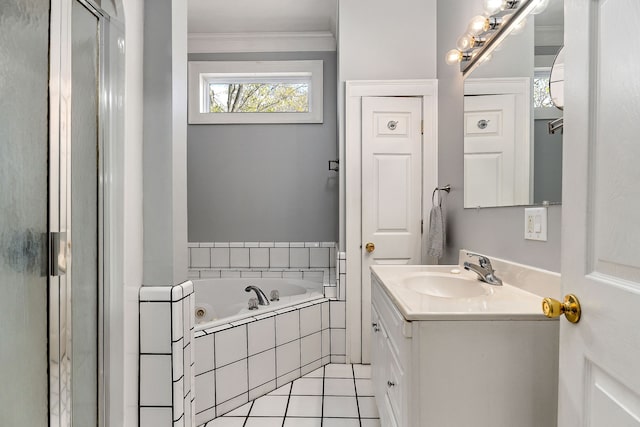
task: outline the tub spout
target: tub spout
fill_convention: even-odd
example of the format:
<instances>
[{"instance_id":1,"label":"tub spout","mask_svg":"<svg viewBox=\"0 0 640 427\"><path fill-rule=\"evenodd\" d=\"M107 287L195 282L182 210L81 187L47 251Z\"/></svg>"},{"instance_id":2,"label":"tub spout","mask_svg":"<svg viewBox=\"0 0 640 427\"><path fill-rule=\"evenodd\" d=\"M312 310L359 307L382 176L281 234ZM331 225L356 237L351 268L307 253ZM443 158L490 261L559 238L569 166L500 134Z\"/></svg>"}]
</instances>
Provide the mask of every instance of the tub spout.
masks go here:
<instances>
[{"instance_id":1,"label":"tub spout","mask_svg":"<svg viewBox=\"0 0 640 427\"><path fill-rule=\"evenodd\" d=\"M248 292L254 291L256 294L258 300L258 304L261 305L268 305L270 304L269 300L262 290L259 287L252 285L245 287L245 291Z\"/></svg>"}]
</instances>

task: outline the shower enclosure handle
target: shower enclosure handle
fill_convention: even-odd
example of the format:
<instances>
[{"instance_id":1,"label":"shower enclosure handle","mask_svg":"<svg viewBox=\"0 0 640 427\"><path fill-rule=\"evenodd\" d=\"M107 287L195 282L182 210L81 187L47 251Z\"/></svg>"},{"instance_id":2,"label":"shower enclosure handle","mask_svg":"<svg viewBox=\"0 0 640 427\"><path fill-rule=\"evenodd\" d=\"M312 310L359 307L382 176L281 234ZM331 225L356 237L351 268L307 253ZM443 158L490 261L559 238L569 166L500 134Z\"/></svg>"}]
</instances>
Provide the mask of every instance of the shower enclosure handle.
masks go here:
<instances>
[{"instance_id":1,"label":"shower enclosure handle","mask_svg":"<svg viewBox=\"0 0 640 427\"><path fill-rule=\"evenodd\" d=\"M55 277L60 276L66 273L67 265L67 243L66 232L50 232L50 275Z\"/></svg>"}]
</instances>

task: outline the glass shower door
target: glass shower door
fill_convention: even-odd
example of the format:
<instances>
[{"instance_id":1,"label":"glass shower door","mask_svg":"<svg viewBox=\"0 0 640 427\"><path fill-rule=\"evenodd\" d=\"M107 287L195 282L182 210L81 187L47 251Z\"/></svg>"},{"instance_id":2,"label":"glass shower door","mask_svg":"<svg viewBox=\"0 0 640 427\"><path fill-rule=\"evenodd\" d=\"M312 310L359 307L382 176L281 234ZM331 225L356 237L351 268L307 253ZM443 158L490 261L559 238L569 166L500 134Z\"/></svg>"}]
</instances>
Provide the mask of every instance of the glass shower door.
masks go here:
<instances>
[{"instance_id":1,"label":"glass shower door","mask_svg":"<svg viewBox=\"0 0 640 427\"><path fill-rule=\"evenodd\" d=\"M71 317L72 333L71 380L72 422L74 426L98 426L98 368L99 270L99 151L98 124L99 108L98 104L99 24L97 16L78 1L72 1L71 49L71 112L70 127L71 131L70 150L71 155L70 194L69 202L71 255L68 277L71 282Z\"/></svg>"},{"instance_id":2,"label":"glass shower door","mask_svg":"<svg viewBox=\"0 0 640 427\"><path fill-rule=\"evenodd\" d=\"M0 426L46 426L48 422L47 317L48 251L47 246L48 216L48 163L49 1L0 0L0 341Z\"/></svg>"}]
</instances>

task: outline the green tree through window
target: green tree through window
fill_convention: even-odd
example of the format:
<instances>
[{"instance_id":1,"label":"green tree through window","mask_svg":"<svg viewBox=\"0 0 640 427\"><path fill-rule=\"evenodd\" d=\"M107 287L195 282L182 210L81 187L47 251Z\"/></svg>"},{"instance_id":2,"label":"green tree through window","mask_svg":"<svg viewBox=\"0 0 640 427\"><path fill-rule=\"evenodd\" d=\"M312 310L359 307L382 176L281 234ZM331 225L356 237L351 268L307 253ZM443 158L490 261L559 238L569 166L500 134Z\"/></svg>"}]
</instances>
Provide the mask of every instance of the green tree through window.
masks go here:
<instances>
[{"instance_id":1,"label":"green tree through window","mask_svg":"<svg viewBox=\"0 0 640 427\"><path fill-rule=\"evenodd\" d=\"M309 82L303 82L269 83L256 82L252 83L209 83L209 112L214 113L227 113L231 112L242 113L304 113L309 112Z\"/></svg>"}]
</instances>

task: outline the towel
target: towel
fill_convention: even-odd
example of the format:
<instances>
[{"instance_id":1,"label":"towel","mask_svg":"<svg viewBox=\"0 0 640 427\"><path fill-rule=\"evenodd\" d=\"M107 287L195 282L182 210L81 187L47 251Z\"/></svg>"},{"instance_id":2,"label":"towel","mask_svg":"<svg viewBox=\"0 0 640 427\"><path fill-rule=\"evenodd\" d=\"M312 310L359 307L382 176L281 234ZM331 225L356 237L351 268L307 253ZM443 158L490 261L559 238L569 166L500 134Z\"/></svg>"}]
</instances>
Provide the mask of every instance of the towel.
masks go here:
<instances>
[{"instance_id":1,"label":"towel","mask_svg":"<svg viewBox=\"0 0 640 427\"><path fill-rule=\"evenodd\" d=\"M429 219L429 228L427 238L427 254L432 257L439 258L443 255L446 237L445 222L442 207L442 198L439 190L435 190L432 196L433 207L430 212ZM438 204L435 203L434 198L436 191L438 191Z\"/></svg>"}]
</instances>

